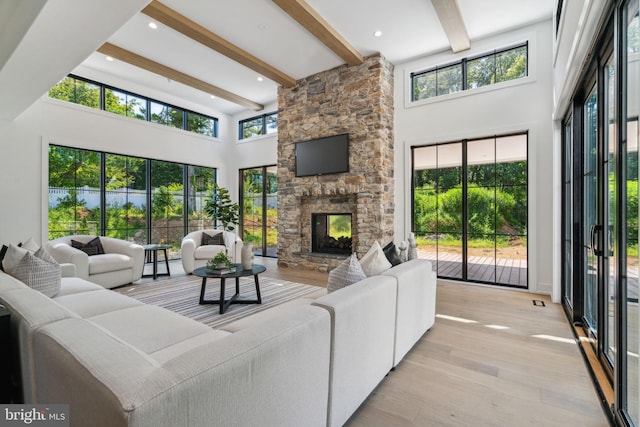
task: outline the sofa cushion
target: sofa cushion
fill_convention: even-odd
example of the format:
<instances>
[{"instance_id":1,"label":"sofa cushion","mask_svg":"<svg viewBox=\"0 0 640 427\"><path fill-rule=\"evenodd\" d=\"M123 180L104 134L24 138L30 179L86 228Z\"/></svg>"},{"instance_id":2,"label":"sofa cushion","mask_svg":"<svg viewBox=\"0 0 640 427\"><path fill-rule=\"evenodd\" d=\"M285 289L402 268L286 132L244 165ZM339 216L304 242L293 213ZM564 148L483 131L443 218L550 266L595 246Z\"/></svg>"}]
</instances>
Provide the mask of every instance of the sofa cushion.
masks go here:
<instances>
[{"instance_id":1,"label":"sofa cushion","mask_svg":"<svg viewBox=\"0 0 640 427\"><path fill-rule=\"evenodd\" d=\"M211 259L217 254L226 250L226 247L222 245L209 245L205 246L199 246L195 251L194 255L194 259Z\"/></svg>"},{"instance_id":2,"label":"sofa cushion","mask_svg":"<svg viewBox=\"0 0 640 427\"><path fill-rule=\"evenodd\" d=\"M15 268L12 273L15 278L21 281L31 288L36 290L49 297L53 297L59 292L61 285L61 269L57 262L50 257L42 247L33 254L27 252Z\"/></svg>"},{"instance_id":3,"label":"sofa cushion","mask_svg":"<svg viewBox=\"0 0 640 427\"><path fill-rule=\"evenodd\" d=\"M98 255L106 253L105 252L99 237L95 237L95 238L86 243L81 242L71 239L71 247L81 250L91 256Z\"/></svg>"},{"instance_id":4,"label":"sofa cushion","mask_svg":"<svg viewBox=\"0 0 640 427\"><path fill-rule=\"evenodd\" d=\"M355 254L352 254L349 258L345 259L339 266L329 272L327 288L328 293L336 290L350 285L366 278L366 276Z\"/></svg>"},{"instance_id":5,"label":"sofa cushion","mask_svg":"<svg viewBox=\"0 0 640 427\"><path fill-rule=\"evenodd\" d=\"M117 253L109 253L89 257L89 275L128 269L133 267L133 259L129 256Z\"/></svg>"},{"instance_id":6,"label":"sofa cushion","mask_svg":"<svg viewBox=\"0 0 640 427\"><path fill-rule=\"evenodd\" d=\"M101 290L105 289L101 286L96 284L80 278L76 277L63 277L61 280L61 288L57 296L58 297L84 292L94 291Z\"/></svg>"},{"instance_id":7,"label":"sofa cushion","mask_svg":"<svg viewBox=\"0 0 640 427\"><path fill-rule=\"evenodd\" d=\"M296 307L304 305L309 305L316 299L303 297L288 301L271 308L259 312L222 326L220 329L226 331L235 333L241 330L250 328L263 323L270 319L280 316L285 312L289 311Z\"/></svg>"},{"instance_id":8,"label":"sofa cushion","mask_svg":"<svg viewBox=\"0 0 640 427\"><path fill-rule=\"evenodd\" d=\"M378 275L392 267L391 263L387 259L379 243L376 240L367 253L360 259L360 263L363 270L367 277Z\"/></svg>"},{"instance_id":9,"label":"sofa cushion","mask_svg":"<svg viewBox=\"0 0 640 427\"><path fill-rule=\"evenodd\" d=\"M160 307L149 305L140 305L123 310L106 313L87 319L108 331L119 339L148 354L156 352L198 335L212 332L211 328L201 323ZM229 335L222 331L220 336Z\"/></svg>"},{"instance_id":10,"label":"sofa cushion","mask_svg":"<svg viewBox=\"0 0 640 427\"><path fill-rule=\"evenodd\" d=\"M202 232L201 239L201 246L210 245L216 245L220 246L220 245L224 246L225 243L223 233L216 233L211 235L205 232Z\"/></svg>"},{"instance_id":11,"label":"sofa cushion","mask_svg":"<svg viewBox=\"0 0 640 427\"><path fill-rule=\"evenodd\" d=\"M65 295L54 298L56 302L83 318L89 318L111 312L118 312L132 307L145 305L139 301L124 295L102 288L101 290L97 290L90 292L82 292Z\"/></svg>"}]
</instances>

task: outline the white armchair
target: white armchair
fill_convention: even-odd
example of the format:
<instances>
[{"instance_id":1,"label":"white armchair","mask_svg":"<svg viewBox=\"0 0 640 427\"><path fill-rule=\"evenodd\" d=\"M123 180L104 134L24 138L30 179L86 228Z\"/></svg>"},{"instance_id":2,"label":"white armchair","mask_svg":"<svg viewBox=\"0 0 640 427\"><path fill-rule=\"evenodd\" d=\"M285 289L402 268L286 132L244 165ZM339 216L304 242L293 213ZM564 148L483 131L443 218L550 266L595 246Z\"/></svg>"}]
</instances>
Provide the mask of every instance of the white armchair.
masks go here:
<instances>
[{"instance_id":1,"label":"white armchair","mask_svg":"<svg viewBox=\"0 0 640 427\"><path fill-rule=\"evenodd\" d=\"M76 276L100 285L106 288L112 288L136 281L141 278L144 265L144 248L136 243L109 237L100 236L100 241L104 249L104 254L90 256L81 250L71 246L71 239L82 243L86 243L97 237L85 235L72 235L58 238L47 242L45 248L58 263L74 264Z\"/></svg>"},{"instance_id":2,"label":"white armchair","mask_svg":"<svg viewBox=\"0 0 640 427\"><path fill-rule=\"evenodd\" d=\"M241 251L243 243L237 234L225 231L208 229L210 230L200 230L189 233L182 239L181 250L182 263L185 273L190 274L195 269L206 265L207 261L214 257L219 252L227 251L229 256L234 263L241 263ZM202 233L205 232L212 237L223 232L223 237L224 245L202 245Z\"/></svg>"}]
</instances>

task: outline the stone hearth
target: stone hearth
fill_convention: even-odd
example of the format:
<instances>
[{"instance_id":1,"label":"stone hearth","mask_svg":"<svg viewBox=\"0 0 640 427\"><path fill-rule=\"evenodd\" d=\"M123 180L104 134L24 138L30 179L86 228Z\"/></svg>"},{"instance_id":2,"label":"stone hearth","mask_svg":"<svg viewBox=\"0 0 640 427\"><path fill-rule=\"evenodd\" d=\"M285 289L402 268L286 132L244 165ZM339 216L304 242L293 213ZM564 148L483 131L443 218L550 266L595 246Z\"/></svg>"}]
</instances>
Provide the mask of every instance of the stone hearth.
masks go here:
<instances>
[{"instance_id":1,"label":"stone hearth","mask_svg":"<svg viewBox=\"0 0 640 427\"><path fill-rule=\"evenodd\" d=\"M394 197L393 191L393 66L383 57L376 55L366 58L363 64L350 67L345 65L299 80L293 88L279 88L278 99L279 114L278 121L278 265L327 271L338 265L348 255L313 253L312 248L311 214L316 212L331 213L352 213L352 250L362 257L376 239L384 245L393 238ZM328 175L295 177L295 142L335 135L349 133L349 149L350 157L349 172Z\"/></svg>"}]
</instances>

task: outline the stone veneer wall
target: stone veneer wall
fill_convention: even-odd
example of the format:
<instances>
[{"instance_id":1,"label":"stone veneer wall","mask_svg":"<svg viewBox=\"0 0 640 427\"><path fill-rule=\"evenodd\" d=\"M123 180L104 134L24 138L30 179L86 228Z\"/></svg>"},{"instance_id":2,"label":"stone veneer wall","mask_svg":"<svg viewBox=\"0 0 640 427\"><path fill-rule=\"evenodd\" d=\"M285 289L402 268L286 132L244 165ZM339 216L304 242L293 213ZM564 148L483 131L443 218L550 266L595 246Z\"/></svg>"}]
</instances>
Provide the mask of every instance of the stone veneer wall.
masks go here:
<instances>
[{"instance_id":1,"label":"stone veneer wall","mask_svg":"<svg viewBox=\"0 0 640 427\"><path fill-rule=\"evenodd\" d=\"M380 55L366 57L363 64L351 67L344 65L300 80L291 88L280 87L278 96L278 265L327 271L339 264L346 256L311 254L311 213L352 213L353 250L360 256L364 255L376 239L383 245L392 240L394 207L393 182L393 65ZM295 177L295 142L334 135L349 133L350 172L346 173L306 177Z\"/></svg>"}]
</instances>

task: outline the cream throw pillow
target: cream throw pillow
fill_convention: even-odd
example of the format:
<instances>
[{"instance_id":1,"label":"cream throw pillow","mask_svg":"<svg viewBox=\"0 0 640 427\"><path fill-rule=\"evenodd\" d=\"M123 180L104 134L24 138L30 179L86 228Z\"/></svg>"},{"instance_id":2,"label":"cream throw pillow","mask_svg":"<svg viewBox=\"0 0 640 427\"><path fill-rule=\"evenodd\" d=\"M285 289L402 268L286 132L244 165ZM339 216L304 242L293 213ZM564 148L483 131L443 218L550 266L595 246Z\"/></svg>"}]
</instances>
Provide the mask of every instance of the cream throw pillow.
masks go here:
<instances>
[{"instance_id":1,"label":"cream throw pillow","mask_svg":"<svg viewBox=\"0 0 640 427\"><path fill-rule=\"evenodd\" d=\"M360 264L367 277L378 275L392 267L391 263L387 259L379 243L376 240L369 250L360 260Z\"/></svg>"}]
</instances>

